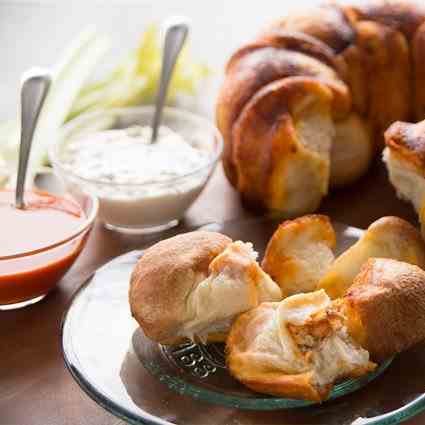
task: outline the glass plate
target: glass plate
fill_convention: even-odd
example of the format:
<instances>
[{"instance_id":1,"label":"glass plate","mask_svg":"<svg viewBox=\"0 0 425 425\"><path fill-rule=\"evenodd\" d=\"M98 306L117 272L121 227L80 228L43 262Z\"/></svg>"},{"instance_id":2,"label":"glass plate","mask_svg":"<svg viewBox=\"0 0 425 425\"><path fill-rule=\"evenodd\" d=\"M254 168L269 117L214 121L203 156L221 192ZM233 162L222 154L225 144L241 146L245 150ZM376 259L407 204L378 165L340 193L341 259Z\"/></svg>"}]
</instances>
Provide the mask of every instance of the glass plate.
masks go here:
<instances>
[{"instance_id":1,"label":"glass plate","mask_svg":"<svg viewBox=\"0 0 425 425\"><path fill-rule=\"evenodd\" d=\"M225 369L222 346L218 345L207 346L186 344L173 348L165 348L147 339L131 317L128 304L128 285L130 273L142 252L135 251L117 258L97 271L94 275L76 294L63 321L62 332L62 345L65 362L72 375L86 393L107 410L132 424L164 424L243 425L268 424L272 425L307 424L339 425L344 424L397 424L425 409L424 379L425 375L425 345L419 346L381 365L376 372L360 379L345 381L336 386L329 400L321 404L314 404L310 402L270 397L250 391L231 378ZM234 239L250 240L261 254L277 223L271 220L246 220L206 226L211 230L221 231ZM338 240L337 252L345 249L358 239L363 231L335 223Z\"/></svg>"}]
</instances>

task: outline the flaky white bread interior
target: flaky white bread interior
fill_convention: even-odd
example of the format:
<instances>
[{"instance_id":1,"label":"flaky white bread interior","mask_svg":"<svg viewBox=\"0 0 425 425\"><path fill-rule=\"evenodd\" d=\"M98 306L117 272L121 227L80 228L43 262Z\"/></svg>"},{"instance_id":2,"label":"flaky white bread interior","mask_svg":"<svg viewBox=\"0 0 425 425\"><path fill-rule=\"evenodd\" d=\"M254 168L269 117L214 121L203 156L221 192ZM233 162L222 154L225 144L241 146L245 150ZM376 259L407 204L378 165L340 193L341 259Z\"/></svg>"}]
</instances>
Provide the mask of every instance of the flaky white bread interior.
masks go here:
<instances>
[{"instance_id":1,"label":"flaky white bread interior","mask_svg":"<svg viewBox=\"0 0 425 425\"><path fill-rule=\"evenodd\" d=\"M353 282L355 277L359 272L362 266L371 257L390 258L417 265L422 268L425 268L425 244L418 230L406 221L396 217L384 217L373 222L359 240L351 247L343 253L334 261L325 274L320 280L317 287L325 290L331 298L337 298L343 296Z\"/></svg>"},{"instance_id":2,"label":"flaky white bread interior","mask_svg":"<svg viewBox=\"0 0 425 425\"><path fill-rule=\"evenodd\" d=\"M376 365L369 360L369 354L352 339L348 333L342 313L333 309L331 301L324 291L320 290L312 293L292 295L279 303L264 303L252 310L241 315L233 324L227 340L227 365L232 375L241 382L255 391L283 397L320 401L327 398L335 382L340 379L360 376L374 369Z\"/></svg>"},{"instance_id":3,"label":"flaky white bread interior","mask_svg":"<svg viewBox=\"0 0 425 425\"><path fill-rule=\"evenodd\" d=\"M425 339L425 271L414 265L390 259L379 259L375 258L369 260L364 266L347 293L342 300L345 305L344 311L348 321L349 332L370 354L373 361L380 361L409 348L413 345Z\"/></svg>"},{"instance_id":4,"label":"flaky white bread interior","mask_svg":"<svg viewBox=\"0 0 425 425\"><path fill-rule=\"evenodd\" d=\"M151 339L163 344L173 344L185 339L216 340L224 340L232 322L237 315L250 309L265 301L277 301L281 299L281 292L277 284L261 269L256 260L256 255L251 244L238 241L232 242L230 238L218 233L197 231L180 235L161 241L148 249L138 262L131 276L129 299L132 314L147 336Z\"/></svg>"},{"instance_id":5,"label":"flaky white bread interior","mask_svg":"<svg viewBox=\"0 0 425 425\"><path fill-rule=\"evenodd\" d=\"M268 243L262 263L263 268L281 288L283 297L298 293L314 291L320 279L328 270L334 259L333 249L336 243L335 232L327 216L321 215L307 215L296 219L285 221L277 228Z\"/></svg>"},{"instance_id":6,"label":"flaky white bread interior","mask_svg":"<svg viewBox=\"0 0 425 425\"><path fill-rule=\"evenodd\" d=\"M425 238L425 120L416 124L412 124L404 122L397 122L389 127L385 134L386 147L383 154L383 159L386 164L390 181L394 187L399 198L411 202L418 214L421 225L422 234Z\"/></svg>"}]
</instances>

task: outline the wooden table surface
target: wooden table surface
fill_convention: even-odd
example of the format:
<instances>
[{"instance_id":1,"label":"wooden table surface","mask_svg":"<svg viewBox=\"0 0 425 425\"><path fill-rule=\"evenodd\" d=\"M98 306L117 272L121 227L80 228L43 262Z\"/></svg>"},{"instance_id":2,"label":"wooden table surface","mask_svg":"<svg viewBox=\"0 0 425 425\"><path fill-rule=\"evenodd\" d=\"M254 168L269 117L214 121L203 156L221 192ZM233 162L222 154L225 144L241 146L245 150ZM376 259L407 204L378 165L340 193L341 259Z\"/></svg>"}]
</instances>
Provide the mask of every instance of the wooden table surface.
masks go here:
<instances>
[{"instance_id":1,"label":"wooden table surface","mask_svg":"<svg viewBox=\"0 0 425 425\"><path fill-rule=\"evenodd\" d=\"M74 266L55 290L41 302L25 309L0 313L0 425L111 425L124 423L97 405L82 392L65 368L61 354L59 334L61 319L72 295L77 289L98 267L114 257L130 250L143 246L145 242L139 237L124 237L104 229L98 222L84 251ZM416 224L416 218L410 206L397 200L392 189L386 181L385 171L378 164L366 177L352 187L329 196L324 203L321 212L328 214L334 219L360 227L366 227L373 220L384 215L398 215ZM221 221L246 217L252 214L242 208L237 195L224 178L220 166L205 190L189 212L183 226L191 226L214 221ZM425 413L405 423L418 425L425 421Z\"/></svg>"}]
</instances>

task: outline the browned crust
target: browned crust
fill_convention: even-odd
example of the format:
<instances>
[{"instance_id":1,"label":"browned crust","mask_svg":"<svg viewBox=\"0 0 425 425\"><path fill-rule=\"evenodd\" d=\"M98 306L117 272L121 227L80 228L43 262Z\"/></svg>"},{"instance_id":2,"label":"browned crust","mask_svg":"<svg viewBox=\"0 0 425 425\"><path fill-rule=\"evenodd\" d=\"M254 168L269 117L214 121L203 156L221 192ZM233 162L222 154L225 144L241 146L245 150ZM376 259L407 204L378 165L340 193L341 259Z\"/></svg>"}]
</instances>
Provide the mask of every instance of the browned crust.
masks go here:
<instances>
[{"instance_id":1,"label":"browned crust","mask_svg":"<svg viewBox=\"0 0 425 425\"><path fill-rule=\"evenodd\" d=\"M130 282L129 298L131 313L148 337L160 343L170 343L174 341L176 332L185 319L185 299L192 288L198 284L200 276L207 276L208 268L211 261L224 250L231 241L227 236L213 232L197 231L179 235L162 241L146 250L133 271Z\"/></svg>"},{"instance_id":2,"label":"browned crust","mask_svg":"<svg viewBox=\"0 0 425 425\"><path fill-rule=\"evenodd\" d=\"M385 236L391 228L391 233L401 241L405 242L406 246L411 248L415 251L417 259L417 263L421 268L425 268L425 243L421 236L421 235L417 228L407 221L397 216L385 216L373 222L368 228L366 233L373 235L374 238L379 238L380 234ZM407 257L407 252L402 253Z\"/></svg>"},{"instance_id":3,"label":"browned crust","mask_svg":"<svg viewBox=\"0 0 425 425\"><path fill-rule=\"evenodd\" d=\"M311 383L311 372L297 374L287 375L275 372L256 376L248 379L240 378L239 380L245 385L254 391L280 397L296 399L301 399L319 402L325 400L329 395L332 385L327 385L320 393ZM235 362L234 358L231 362Z\"/></svg>"},{"instance_id":4,"label":"browned crust","mask_svg":"<svg viewBox=\"0 0 425 425\"><path fill-rule=\"evenodd\" d=\"M310 214L291 220L287 220L281 223L273 234L267 245L264 257L262 263L262 268L269 274L271 278L279 284L282 275L286 278L291 272L290 264L284 264L289 259L282 250L282 246L285 242L283 238L290 231L291 235L305 232L306 228L312 228L317 231L314 236L317 240L312 242L320 241L325 244L332 250L336 244L336 235L328 216L317 214Z\"/></svg>"},{"instance_id":5,"label":"browned crust","mask_svg":"<svg viewBox=\"0 0 425 425\"><path fill-rule=\"evenodd\" d=\"M273 185L273 176L275 171L284 169L284 163L292 157L299 155L300 147L295 132L292 119L294 106L305 96L313 95L321 98L324 104L331 102L332 96L326 85L312 78L294 77L276 81L260 89L247 104L235 124L233 131L233 156L238 176L238 188L247 201L259 203L266 207L270 207L277 194Z\"/></svg>"},{"instance_id":6,"label":"browned crust","mask_svg":"<svg viewBox=\"0 0 425 425\"><path fill-rule=\"evenodd\" d=\"M383 131L393 122L398 119L405 120L411 115L411 70L408 44L402 33L381 24L369 21L356 23L357 35L356 47L359 51L360 63L366 73L363 77L367 80L359 90L365 98L361 105L367 108L367 115L375 129L377 138L381 139ZM350 58L345 57L350 67ZM360 93L356 93L356 103ZM353 87L353 92L358 87Z\"/></svg>"},{"instance_id":7,"label":"browned crust","mask_svg":"<svg viewBox=\"0 0 425 425\"><path fill-rule=\"evenodd\" d=\"M363 116L366 116L369 106L368 101L369 101L368 78L367 62L361 49L355 44L353 44L346 48L340 55L346 64L347 68L346 82L350 88L354 110Z\"/></svg>"},{"instance_id":8,"label":"browned crust","mask_svg":"<svg viewBox=\"0 0 425 425\"><path fill-rule=\"evenodd\" d=\"M417 30L411 43L412 64L414 71L413 91L414 101L414 115L417 121L425 118L425 21Z\"/></svg>"},{"instance_id":9,"label":"browned crust","mask_svg":"<svg viewBox=\"0 0 425 425\"><path fill-rule=\"evenodd\" d=\"M255 391L259 392L284 397L320 401L327 397L331 389L331 385L320 392L313 386L311 372L290 375L277 371L271 371L265 372L258 370L253 370L252 365L245 359L243 355L247 347L245 343L246 339L247 326L258 313L258 310L265 310L274 309L274 303L262 303L260 306L239 316L233 324L226 343L226 363L231 374L242 383Z\"/></svg>"},{"instance_id":10,"label":"browned crust","mask_svg":"<svg viewBox=\"0 0 425 425\"><path fill-rule=\"evenodd\" d=\"M373 21L392 28L403 33L409 40L413 36L418 27L425 19L425 4L421 1L397 0L369 0L358 5L351 6L346 8L347 13L351 14L357 20L364 20Z\"/></svg>"},{"instance_id":11,"label":"browned crust","mask_svg":"<svg viewBox=\"0 0 425 425\"><path fill-rule=\"evenodd\" d=\"M339 61L333 50L323 42L318 39L301 32L285 30L279 27L272 27L266 31L257 38L257 42L299 52L315 58L333 68L337 71L340 76L345 74L346 70L343 62ZM232 58L228 65L229 66L232 62L235 58L233 55Z\"/></svg>"},{"instance_id":12,"label":"browned crust","mask_svg":"<svg viewBox=\"0 0 425 425\"><path fill-rule=\"evenodd\" d=\"M425 339L425 272L416 266L390 259L376 259L370 259L363 267L344 299L355 313L363 328L364 340L360 341L369 352L374 360L380 361L400 352Z\"/></svg>"},{"instance_id":13,"label":"browned crust","mask_svg":"<svg viewBox=\"0 0 425 425\"><path fill-rule=\"evenodd\" d=\"M414 124L405 122L397 121L388 128L385 133L385 141L391 152L411 164L416 167L419 173L425 174L425 121Z\"/></svg>"},{"instance_id":14,"label":"browned crust","mask_svg":"<svg viewBox=\"0 0 425 425\"><path fill-rule=\"evenodd\" d=\"M352 25L351 16L345 12L344 8L335 3L325 3L305 11L301 14L295 14L284 18L272 25L272 27L282 28L291 31L298 31L304 33L321 41L331 48L335 53L339 53L354 42L356 35Z\"/></svg>"}]
</instances>

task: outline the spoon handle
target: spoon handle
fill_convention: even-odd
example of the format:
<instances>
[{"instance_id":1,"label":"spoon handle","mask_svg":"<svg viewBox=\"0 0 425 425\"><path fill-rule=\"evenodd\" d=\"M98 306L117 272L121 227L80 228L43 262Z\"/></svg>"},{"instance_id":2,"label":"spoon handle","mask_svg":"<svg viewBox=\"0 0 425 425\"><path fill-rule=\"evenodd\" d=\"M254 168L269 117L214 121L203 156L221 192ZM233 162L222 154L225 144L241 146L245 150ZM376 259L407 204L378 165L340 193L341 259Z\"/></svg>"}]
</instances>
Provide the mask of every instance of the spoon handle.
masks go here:
<instances>
[{"instance_id":1,"label":"spoon handle","mask_svg":"<svg viewBox=\"0 0 425 425\"><path fill-rule=\"evenodd\" d=\"M32 142L34 132L39 115L41 109L49 88L51 80L50 76L47 71L40 68L32 68L23 75L21 82L21 132L19 153L18 172L16 185L15 204L17 208L24 208L24 198L25 182Z\"/></svg>"},{"instance_id":2,"label":"spoon handle","mask_svg":"<svg viewBox=\"0 0 425 425\"><path fill-rule=\"evenodd\" d=\"M155 112L152 127L152 132L151 143L154 143L157 137L159 124L161 123L162 112L165 102L168 87L177 58L183 46L189 31L189 27L186 18L180 17L172 17L166 24L166 31L162 56L162 65L158 93L156 99Z\"/></svg>"}]
</instances>

